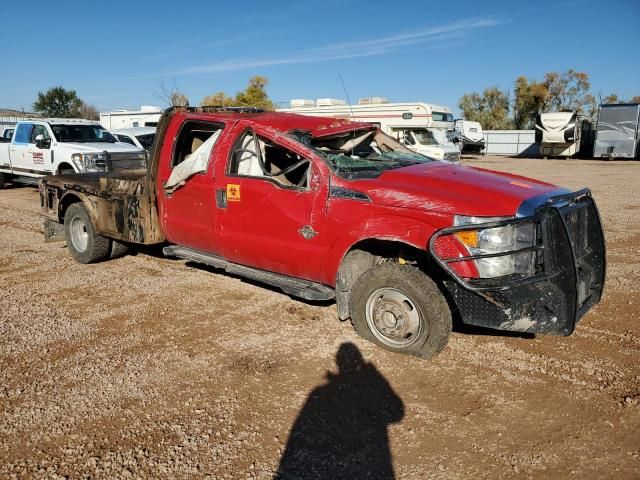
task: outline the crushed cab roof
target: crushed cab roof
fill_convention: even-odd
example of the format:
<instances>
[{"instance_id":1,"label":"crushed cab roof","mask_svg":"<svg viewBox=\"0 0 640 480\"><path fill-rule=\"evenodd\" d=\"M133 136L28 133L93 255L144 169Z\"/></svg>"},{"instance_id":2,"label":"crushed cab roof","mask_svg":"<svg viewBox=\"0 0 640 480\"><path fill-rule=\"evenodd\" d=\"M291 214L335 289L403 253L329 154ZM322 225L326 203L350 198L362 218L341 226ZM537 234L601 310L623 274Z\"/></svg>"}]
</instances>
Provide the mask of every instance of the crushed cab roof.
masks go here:
<instances>
[{"instance_id":1,"label":"crushed cab roof","mask_svg":"<svg viewBox=\"0 0 640 480\"><path fill-rule=\"evenodd\" d=\"M213 113L197 112L180 112L176 115L183 115L188 118L195 119L213 121L211 120L227 121L231 119L239 121L245 121L272 128L285 132L293 130L300 130L309 131L313 137L323 137L356 130L368 130L376 127L374 124L359 122L352 122L348 119L332 118L326 117L306 116L292 113L276 112L245 113L229 112L217 112Z\"/></svg>"}]
</instances>

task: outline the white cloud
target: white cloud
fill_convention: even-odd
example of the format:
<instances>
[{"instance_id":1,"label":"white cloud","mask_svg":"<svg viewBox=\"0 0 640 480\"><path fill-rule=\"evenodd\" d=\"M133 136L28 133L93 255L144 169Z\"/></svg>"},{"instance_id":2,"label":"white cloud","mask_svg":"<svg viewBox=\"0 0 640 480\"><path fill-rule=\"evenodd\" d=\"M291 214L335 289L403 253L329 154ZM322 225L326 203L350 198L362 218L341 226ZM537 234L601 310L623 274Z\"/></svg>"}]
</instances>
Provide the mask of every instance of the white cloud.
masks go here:
<instances>
[{"instance_id":1,"label":"white cloud","mask_svg":"<svg viewBox=\"0 0 640 480\"><path fill-rule=\"evenodd\" d=\"M454 38L458 39L466 36L475 30L492 27L501 23L492 18L473 18L458 21L443 25L410 32L402 32L392 35L371 39L337 43L291 53L277 57L262 59L251 59L229 60L195 66L177 71L154 75L154 77L183 75L201 73L231 71L279 65L309 63L339 60L380 55L396 51L402 47L413 45L426 45L426 49L435 48L443 48L447 46L446 41Z\"/></svg>"}]
</instances>

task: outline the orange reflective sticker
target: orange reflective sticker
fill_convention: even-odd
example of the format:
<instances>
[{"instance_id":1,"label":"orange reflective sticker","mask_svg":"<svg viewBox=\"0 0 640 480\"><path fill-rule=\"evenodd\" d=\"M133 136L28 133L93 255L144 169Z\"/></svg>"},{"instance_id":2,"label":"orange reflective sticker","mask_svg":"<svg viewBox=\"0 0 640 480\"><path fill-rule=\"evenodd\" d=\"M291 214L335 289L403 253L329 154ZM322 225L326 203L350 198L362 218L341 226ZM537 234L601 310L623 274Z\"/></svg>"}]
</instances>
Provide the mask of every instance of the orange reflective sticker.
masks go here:
<instances>
[{"instance_id":1,"label":"orange reflective sticker","mask_svg":"<svg viewBox=\"0 0 640 480\"><path fill-rule=\"evenodd\" d=\"M227 184L227 201L240 201L240 185L236 184Z\"/></svg>"},{"instance_id":2,"label":"orange reflective sticker","mask_svg":"<svg viewBox=\"0 0 640 480\"><path fill-rule=\"evenodd\" d=\"M519 186L525 188L533 188L533 186L526 183L521 182L517 181L512 181L510 182L512 185Z\"/></svg>"}]
</instances>

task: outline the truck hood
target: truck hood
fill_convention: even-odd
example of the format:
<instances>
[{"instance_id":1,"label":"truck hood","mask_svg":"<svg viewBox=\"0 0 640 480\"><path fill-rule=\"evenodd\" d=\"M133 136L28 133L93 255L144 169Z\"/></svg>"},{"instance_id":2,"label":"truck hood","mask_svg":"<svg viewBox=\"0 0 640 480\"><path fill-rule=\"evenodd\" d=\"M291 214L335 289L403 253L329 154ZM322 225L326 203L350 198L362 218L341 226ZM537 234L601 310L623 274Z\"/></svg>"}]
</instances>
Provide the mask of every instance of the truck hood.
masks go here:
<instances>
[{"instance_id":1,"label":"truck hood","mask_svg":"<svg viewBox=\"0 0 640 480\"><path fill-rule=\"evenodd\" d=\"M102 142L62 142L58 144L64 148L80 153L97 153L107 151L112 153L125 152L132 152L137 153L143 151L143 149L134 146L127 143L119 142L114 143Z\"/></svg>"},{"instance_id":2,"label":"truck hood","mask_svg":"<svg viewBox=\"0 0 640 480\"><path fill-rule=\"evenodd\" d=\"M514 216L524 200L558 191L559 187L533 179L500 172L439 162L433 162L387 171L375 179L357 180L357 187L352 182L348 187L366 194L374 203L397 207L420 209L444 213L480 216Z\"/></svg>"}]
</instances>

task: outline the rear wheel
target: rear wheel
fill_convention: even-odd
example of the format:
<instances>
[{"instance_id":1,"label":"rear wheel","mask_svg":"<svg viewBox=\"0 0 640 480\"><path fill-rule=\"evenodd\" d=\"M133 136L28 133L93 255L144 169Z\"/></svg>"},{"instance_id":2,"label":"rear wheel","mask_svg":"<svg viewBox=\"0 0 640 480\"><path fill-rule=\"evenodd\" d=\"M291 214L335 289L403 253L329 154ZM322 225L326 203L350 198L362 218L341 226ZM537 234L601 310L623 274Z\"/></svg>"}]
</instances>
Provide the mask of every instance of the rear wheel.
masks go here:
<instances>
[{"instance_id":1,"label":"rear wheel","mask_svg":"<svg viewBox=\"0 0 640 480\"><path fill-rule=\"evenodd\" d=\"M446 346L452 326L451 312L446 300L434 282L425 274L415 267L393 263L386 263L370 269L360 276L353 287L350 296L350 311L353 325L359 335L389 350L413 355L423 358L430 358L437 354Z\"/></svg>"},{"instance_id":2,"label":"rear wheel","mask_svg":"<svg viewBox=\"0 0 640 480\"><path fill-rule=\"evenodd\" d=\"M85 264L96 262L106 259L110 255L111 249L111 240L96 233L89 214L85 206L80 203L74 203L66 210L64 220L66 242L72 256L79 262Z\"/></svg>"}]
</instances>

